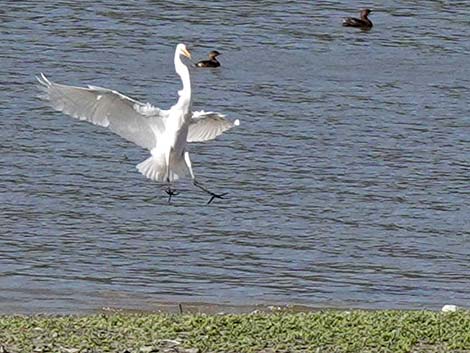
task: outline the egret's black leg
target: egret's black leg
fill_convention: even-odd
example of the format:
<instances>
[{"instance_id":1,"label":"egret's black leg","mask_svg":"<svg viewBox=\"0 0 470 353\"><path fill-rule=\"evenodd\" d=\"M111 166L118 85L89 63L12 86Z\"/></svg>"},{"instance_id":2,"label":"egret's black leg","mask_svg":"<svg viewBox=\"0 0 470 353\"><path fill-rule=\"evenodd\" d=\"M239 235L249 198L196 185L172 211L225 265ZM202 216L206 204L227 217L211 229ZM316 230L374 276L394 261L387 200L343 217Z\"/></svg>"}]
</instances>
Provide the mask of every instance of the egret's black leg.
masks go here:
<instances>
[{"instance_id":1,"label":"egret's black leg","mask_svg":"<svg viewBox=\"0 0 470 353\"><path fill-rule=\"evenodd\" d=\"M175 196L179 194L176 190L172 189L169 185L168 187L165 191L169 196L168 200L168 204L172 203L171 202L172 196Z\"/></svg>"},{"instance_id":2,"label":"egret's black leg","mask_svg":"<svg viewBox=\"0 0 470 353\"><path fill-rule=\"evenodd\" d=\"M229 194L227 193L217 194L212 192L198 182L194 179L193 182L194 185L210 195L211 195L211 197L208 202L207 204L209 204L216 198L223 199L225 195Z\"/></svg>"},{"instance_id":3,"label":"egret's black leg","mask_svg":"<svg viewBox=\"0 0 470 353\"><path fill-rule=\"evenodd\" d=\"M171 184L169 178L167 178L167 181L168 185L165 191L169 196L168 200L168 204L172 203L171 202L172 196L175 196L179 194L175 189L172 189Z\"/></svg>"}]
</instances>

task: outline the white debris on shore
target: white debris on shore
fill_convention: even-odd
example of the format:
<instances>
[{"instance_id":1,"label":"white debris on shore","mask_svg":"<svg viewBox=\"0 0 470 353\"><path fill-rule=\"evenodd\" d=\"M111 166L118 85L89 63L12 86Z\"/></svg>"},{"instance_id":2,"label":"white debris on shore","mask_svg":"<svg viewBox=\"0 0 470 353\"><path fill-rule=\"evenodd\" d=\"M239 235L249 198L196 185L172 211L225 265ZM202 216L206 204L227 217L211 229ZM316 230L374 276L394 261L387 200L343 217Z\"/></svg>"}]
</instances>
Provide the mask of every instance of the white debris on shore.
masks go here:
<instances>
[{"instance_id":1,"label":"white debris on shore","mask_svg":"<svg viewBox=\"0 0 470 353\"><path fill-rule=\"evenodd\" d=\"M454 312L458 310L458 307L455 305L447 304L442 307L441 312Z\"/></svg>"}]
</instances>

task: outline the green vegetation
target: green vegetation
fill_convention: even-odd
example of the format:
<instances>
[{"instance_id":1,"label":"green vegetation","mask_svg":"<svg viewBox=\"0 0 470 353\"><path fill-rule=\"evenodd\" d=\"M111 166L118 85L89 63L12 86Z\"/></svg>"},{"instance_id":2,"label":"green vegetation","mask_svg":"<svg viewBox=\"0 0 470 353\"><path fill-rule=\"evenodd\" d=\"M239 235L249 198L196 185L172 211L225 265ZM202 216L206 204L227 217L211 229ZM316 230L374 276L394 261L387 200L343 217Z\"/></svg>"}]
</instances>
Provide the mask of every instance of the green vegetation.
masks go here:
<instances>
[{"instance_id":1,"label":"green vegetation","mask_svg":"<svg viewBox=\"0 0 470 353\"><path fill-rule=\"evenodd\" d=\"M290 313L286 312L219 315L189 314L180 315L166 314L141 314L117 313L86 316L0 316L0 352L52 352L56 353L101 352L135 353L166 352L380 352L470 352L470 311L443 313L424 311L328 311L301 313Z\"/></svg>"}]
</instances>

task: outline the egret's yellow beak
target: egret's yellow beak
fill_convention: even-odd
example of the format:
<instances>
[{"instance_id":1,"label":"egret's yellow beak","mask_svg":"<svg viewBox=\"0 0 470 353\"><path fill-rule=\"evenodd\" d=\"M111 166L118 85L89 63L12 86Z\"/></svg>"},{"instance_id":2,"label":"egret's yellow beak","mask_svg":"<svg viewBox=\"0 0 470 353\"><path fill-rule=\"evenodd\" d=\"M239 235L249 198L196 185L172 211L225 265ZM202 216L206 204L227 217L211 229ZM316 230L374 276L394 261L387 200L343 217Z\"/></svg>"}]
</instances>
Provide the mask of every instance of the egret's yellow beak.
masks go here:
<instances>
[{"instance_id":1,"label":"egret's yellow beak","mask_svg":"<svg viewBox=\"0 0 470 353\"><path fill-rule=\"evenodd\" d=\"M183 55L190 59L191 59L191 54L185 47L182 51Z\"/></svg>"}]
</instances>

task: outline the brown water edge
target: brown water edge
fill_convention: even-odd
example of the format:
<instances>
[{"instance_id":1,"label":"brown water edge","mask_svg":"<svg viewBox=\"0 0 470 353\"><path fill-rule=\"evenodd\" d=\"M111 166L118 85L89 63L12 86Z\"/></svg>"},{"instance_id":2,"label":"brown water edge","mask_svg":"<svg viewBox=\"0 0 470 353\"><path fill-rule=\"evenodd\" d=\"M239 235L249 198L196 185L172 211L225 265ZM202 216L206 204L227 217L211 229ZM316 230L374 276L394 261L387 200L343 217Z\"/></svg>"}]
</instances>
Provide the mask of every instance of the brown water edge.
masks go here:
<instances>
[{"instance_id":1,"label":"brown water edge","mask_svg":"<svg viewBox=\"0 0 470 353\"><path fill-rule=\"evenodd\" d=\"M181 314L207 314L211 315L222 314L243 314L261 312L267 313L282 312L294 313L320 311L321 310L348 310L343 308L334 308L316 307L294 304L272 305L264 304L242 305L217 304L213 303L193 302L158 302L151 305L147 305L141 309L121 307L104 307L98 310L98 312L111 313L119 312L128 313L158 313Z\"/></svg>"}]
</instances>

